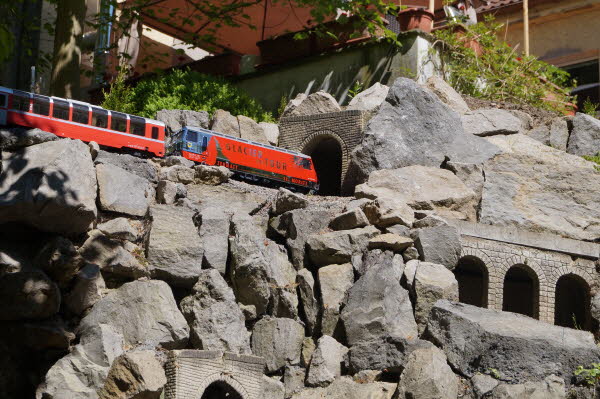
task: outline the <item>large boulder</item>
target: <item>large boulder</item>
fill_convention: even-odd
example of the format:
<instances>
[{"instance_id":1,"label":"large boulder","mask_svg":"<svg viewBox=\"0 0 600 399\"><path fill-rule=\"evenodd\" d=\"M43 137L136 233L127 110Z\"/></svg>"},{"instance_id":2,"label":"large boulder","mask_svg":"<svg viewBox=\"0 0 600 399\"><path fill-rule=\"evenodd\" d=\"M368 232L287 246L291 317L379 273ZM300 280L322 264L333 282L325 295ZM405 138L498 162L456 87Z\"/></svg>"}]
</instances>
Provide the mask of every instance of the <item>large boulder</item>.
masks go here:
<instances>
[{"instance_id":1,"label":"large boulder","mask_svg":"<svg viewBox=\"0 0 600 399\"><path fill-rule=\"evenodd\" d=\"M252 332L252 353L265 359L267 373L273 373L283 368L287 365L299 365L304 335L304 329L301 324L291 319L285 318L270 318L266 317L256 323Z\"/></svg>"},{"instance_id":2,"label":"large boulder","mask_svg":"<svg viewBox=\"0 0 600 399\"><path fill-rule=\"evenodd\" d=\"M354 96L347 106L346 110L355 110L371 112L377 111L386 98L390 87L377 82L370 87Z\"/></svg>"},{"instance_id":3,"label":"large boulder","mask_svg":"<svg viewBox=\"0 0 600 399\"><path fill-rule=\"evenodd\" d=\"M341 108L335 99L330 94L323 91L318 91L307 96L302 93L298 94L296 98L288 103L283 112L281 117L299 116L310 115L333 112L341 111Z\"/></svg>"},{"instance_id":4,"label":"large boulder","mask_svg":"<svg viewBox=\"0 0 600 399\"><path fill-rule=\"evenodd\" d=\"M481 308L469 305L441 300L432 307L428 324L428 334L435 344L444 350L452 367L463 375L470 377L479 372L495 369L503 379L509 379L513 382L519 382L541 380L552 373L569 381L578 365L589 365L600 360L600 350L595 344L591 333L552 325L518 314Z\"/></svg>"},{"instance_id":5,"label":"large boulder","mask_svg":"<svg viewBox=\"0 0 600 399\"><path fill-rule=\"evenodd\" d=\"M342 366L345 361L348 349L333 338L327 335L323 335L317 342L317 347L312 356L306 380L307 386L326 386L341 376L342 370Z\"/></svg>"},{"instance_id":6,"label":"large boulder","mask_svg":"<svg viewBox=\"0 0 600 399\"><path fill-rule=\"evenodd\" d=\"M264 133L264 131L257 122L250 118L242 115L238 115L238 120L240 132L240 138L244 139L265 144L269 144L268 140Z\"/></svg>"},{"instance_id":7,"label":"large boulder","mask_svg":"<svg viewBox=\"0 0 600 399\"><path fill-rule=\"evenodd\" d=\"M15 150L19 148L26 147L51 141L55 141L60 139L57 135L35 128L31 128L19 126L14 127L4 127L0 128L0 148L9 151Z\"/></svg>"},{"instance_id":8,"label":"large boulder","mask_svg":"<svg viewBox=\"0 0 600 399\"><path fill-rule=\"evenodd\" d=\"M146 159L127 154L123 154L99 150L97 156L94 160L94 165L103 164L108 164L116 166L149 181L154 183L157 182L157 172L156 168L152 162Z\"/></svg>"},{"instance_id":9,"label":"large boulder","mask_svg":"<svg viewBox=\"0 0 600 399\"><path fill-rule=\"evenodd\" d=\"M263 134L267 140L270 145L276 146L278 145L280 132L279 130L279 126L275 123L264 122L260 122L259 125L263 132Z\"/></svg>"},{"instance_id":10,"label":"large boulder","mask_svg":"<svg viewBox=\"0 0 600 399\"><path fill-rule=\"evenodd\" d=\"M403 365L410 346L417 341L418 331L408 293L400 284L402 272L398 264L390 257L386 257L384 262L371 266L349 290L341 314L346 333L347 341L350 346L349 361L351 370L355 372L362 370L380 370L387 369L391 371L398 371Z\"/></svg>"},{"instance_id":11,"label":"large boulder","mask_svg":"<svg viewBox=\"0 0 600 399\"><path fill-rule=\"evenodd\" d=\"M356 187L356 197L392 201L401 201L414 209L429 210L436 210L438 214L459 218L475 219L477 200L475 193L450 171L437 168L416 165L397 169L390 169L375 171L369 177L367 182Z\"/></svg>"},{"instance_id":12,"label":"large boulder","mask_svg":"<svg viewBox=\"0 0 600 399\"><path fill-rule=\"evenodd\" d=\"M406 365L401 375L398 387L398 399L424 398L433 399L456 399L458 396L458 378L452 371L446 360L446 355L439 349L432 345L428 347L415 350L409 355Z\"/></svg>"},{"instance_id":13,"label":"large boulder","mask_svg":"<svg viewBox=\"0 0 600 399\"><path fill-rule=\"evenodd\" d=\"M321 334L325 335L334 336L339 318L339 311L347 291L351 288L354 283L354 273L352 264L348 263L339 265L336 264L323 267L318 270L318 275L321 297Z\"/></svg>"},{"instance_id":14,"label":"large boulder","mask_svg":"<svg viewBox=\"0 0 600 399\"><path fill-rule=\"evenodd\" d=\"M432 166L437 168L448 158L453 161L480 163L497 153L497 148L479 137L464 133L459 115L441 102L436 95L409 79L399 77L391 87L385 100L377 113L368 123L362 143L352 151L351 171L359 182L365 181L372 171L383 169L394 169L414 165Z\"/></svg>"},{"instance_id":15,"label":"large boulder","mask_svg":"<svg viewBox=\"0 0 600 399\"><path fill-rule=\"evenodd\" d=\"M470 111L468 106L460 94L453 89L444 79L436 75L435 75L426 80L425 86L430 90L437 95L439 99L457 113L464 114Z\"/></svg>"},{"instance_id":16,"label":"large boulder","mask_svg":"<svg viewBox=\"0 0 600 399\"><path fill-rule=\"evenodd\" d=\"M258 316L264 314L270 309L270 314L281 317L297 317L298 298L295 290L296 272L288 259L285 249L274 242L264 238L264 232L251 217L234 217L232 221L233 233L230 244L231 272L230 276L235 294L238 301L245 305L255 305Z\"/></svg>"},{"instance_id":17,"label":"large boulder","mask_svg":"<svg viewBox=\"0 0 600 399\"><path fill-rule=\"evenodd\" d=\"M178 286L191 288L199 276L202 264L203 250L197 228L193 221L195 212L187 208L164 205L156 205L151 207L152 227L149 237L147 253L150 271L153 278L161 279Z\"/></svg>"},{"instance_id":18,"label":"large boulder","mask_svg":"<svg viewBox=\"0 0 600 399\"><path fill-rule=\"evenodd\" d=\"M231 218L226 212L219 208L206 208L196 217L196 222L199 226L200 244L203 249L202 268L212 268L218 270L223 276L226 272L228 254L230 222Z\"/></svg>"},{"instance_id":19,"label":"large boulder","mask_svg":"<svg viewBox=\"0 0 600 399\"><path fill-rule=\"evenodd\" d=\"M172 132L177 132L185 126L193 126L208 129L210 120L209 113L204 111L180 110L176 109L163 109L156 112L156 120L164 122L167 128Z\"/></svg>"},{"instance_id":20,"label":"large boulder","mask_svg":"<svg viewBox=\"0 0 600 399\"><path fill-rule=\"evenodd\" d=\"M237 214L254 214L263 207L266 199L252 192L245 191L236 187L219 185L194 184L187 186L187 198L195 204L201 212L208 208L219 208L229 215Z\"/></svg>"},{"instance_id":21,"label":"large boulder","mask_svg":"<svg viewBox=\"0 0 600 399\"><path fill-rule=\"evenodd\" d=\"M59 309L61 301L61 295L58 286L41 271L9 273L0 278L0 320L45 319L57 313Z\"/></svg>"},{"instance_id":22,"label":"large boulder","mask_svg":"<svg viewBox=\"0 0 600 399\"><path fill-rule=\"evenodd\" d=\"M446 225L439 225L441 226L427 227L419 229L414 232L415 240L415 245L420 254L421 260L432 263L444 265L448 269L453 270L456 266L460 257L462 248L459 231L454 227Z\"/></svg>"},{"instance_id":23,"label":"large boulder","mask_svg":"<svg viewBox=\"0 0 600 399\"><path fill-rule=\"evenodd\" d=\"M379 234L379 230L373 226L368 226L363 228L349 230L337 231L320 234L313 234L306 242L310 259L314 265L319 266L337 263L351 262L352 255L362 252L367 249L369 240Z\"/></svg>"},{"instance_id":24,"label":"large boulder","mask_svg":"<svg viewBox=\"0 0 600 399\"><path fill-rule=\"evenodd\" d=\"M305 197L299 194L294 193L284 188L280 188L275 199L272 210L274 215L279 215L292 210L306 208L308 204L308 202Z\"/></svg>"},{"instance_id":25,"label":"large boulder","mask_svg":"<svg viewBox=\"0 0 600 399\"><path fill-rule=\"evenodd\" d=\"M151 200L154 196L154 190L149 181L116 166L108 164L97 164L96 169L99 192L99 200L100 206L103 210L125 214L133 216L143 216L147 213Z\"/></svg>"},{"instance_id":26,"label":"large boulder","mask_svg":"<svg viewBox=\"0 0 600 399\"><path fill-rule=\"evenodd\" d=\"M291 399L312 399L316 398L339 399L363 399L367 398L388 399L392 398L396 389L396 384L385 382L375 382L362 384L354 381L351 377L343 376L334 380L331 384L326 387L311 388L305 389L292 396Z\"/></svg>"},{"instance_id":27,"label":"large boulder","mask_svg":"<svg viewBox=\"0 0 600 399\"><path fill-rule=\"evenodd\" d=\"M552 120L550 128L550 145L554 148L559 150L566 151L567 149L568 140L570 135L568 123L566 118L559 117Z\"/></svg>"},{"instance_id":28,"label":"large boulder","mask_svg":"<svg viewBox=\"0 0 600 399\"><path fill-rule=\"evenodd\" d=\"M224 134L229 135L235 137L240 137L240 128L239 123L237 118L226 111L219 109L214 112L213 117L211 123L211 130Z\"/></svg>"},{"instance_id":29,"label":"large boulder","mask_svg":"<svg viewBox=\"0 0 600 399\"><path fill-rule=\"evenodd\" d=\"M124 284L96 303L91 310L80 322L79 329L80 334L87 334L87 330L95 328L100 325L107 325L123 337L124 343L131 346L142 346L152 348L159 345L166 349L175 349L184 348L188 342L189 328L184 317L178 309L170 287L163 281L149 280L151 281L136 281Z\"/></svg>"},{"instance_id":30,"label":"large boulder","mask_svg":"<svg viewBox=\"0 0 600 399\"><path fill-rule=\"evenodd\" d=\"M2 172L0 176L0 224L11 222L25 223L44 231L72 234L79 234L89 230L97 216L96 200L97 193L96 174L88 147L82 141L65 139L30 146L11 153L5 151L2 155Z\"/></svg>"},{"instance_id":31,"label":"large boulder","mask_svg":"<svg viewBox=\"0 0 600 399\"><path fill-rule=\"evenodd\" d=\"M316 330L319 311L319 304L315 295L315 282L312 274L308 269L304 268L299 270L296 277L296 281L298 294L300 300L299 307L300 312L299 313L305 323L309 337L310 335L311 337Z\"/></svg>"},{"instance_id":32,"label":"large boulder","mask_svg":"<svg viewBox=\"0 0 600 399\"><path fill-rule=\"evenodd\" d=\"M567 398L564 380L554 375L550 375L542 381L531 381L520 384L515 384L501 383L496 386L486 398L495 399L545 399L563 399ZM568 396L571 397L579 397L577 396Z\"/></svg>"},{"instance_id":33,"label":"large boulder","mask_svg":"<svg viewBox=\"0 0 600 399\"><path fill-rule=\"evenodd\" d=\"M573 120L573 128L569 137L567 149L567 152L572 154L593 156L600 153L600 120L597 119L589 115L581 113L577 113Z\"/></svg>"},{"instance_id":34,"label":"large boulder","mask_svg":"<svg viewBox=\"0 0 600 399\"><path fill-rule=\"evenodd\" d=\"M519 227L535 231L548 232L575 239L593 241L600 238L600 226L596 223L600 216L600 171L595 170L595 164L579 157L571 155L544 145L526 136L520 134L509 136L495 136L488 139L506 151L484 164L485 180L480 208L479 222L487 224Z\"/></svg>"},{"instance_id":35,"label":"large boulder","mask_svg":"<svg viewBox=\"0 0 600 399\"><path fill-rule=\"evenodd\" d=\"M216 269L209 269L201 271L197 283L193 286L192 294L181 301L180 306L182 312L191 328L190 340L193 346L198 349L209 350L217 350L245 354L250 354L249 334L246 328L244 315L235 301L235 297L231 289Z\"/></svg>"},{"instance_id":36,"label":"large boulder","mask_svg":"<svg viewBox=\"0 0 600 399\"><path fill-rule=\"evenodd\" d=\"M503 134L501 135L515 134L520 132L522 128L522 123L520 119L510 112L502 109L493 108L481 109L465 113L462 117L462 123L465 133L480 136L489 136Z\"/></svg>"}]
</instances>

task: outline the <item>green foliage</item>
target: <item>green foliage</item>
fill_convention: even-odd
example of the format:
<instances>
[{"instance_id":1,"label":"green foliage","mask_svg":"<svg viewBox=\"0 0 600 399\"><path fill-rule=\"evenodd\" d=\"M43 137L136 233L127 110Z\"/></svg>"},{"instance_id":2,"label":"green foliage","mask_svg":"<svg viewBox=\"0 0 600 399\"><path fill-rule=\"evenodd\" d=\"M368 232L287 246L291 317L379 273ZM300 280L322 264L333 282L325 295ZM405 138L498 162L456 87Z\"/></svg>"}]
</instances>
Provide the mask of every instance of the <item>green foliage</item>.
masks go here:
<instances>
[{"instance_id":1,"label":"green foliage","mask_svg":"<svg viewBox=\"0 0 600 399\"><path fill-rule=\"evenodd\" d=\"M11 32L4 26L0 25L0 63L4 62L9 58L12 53L14 46L14 38Z\"/></svg>"},{"instance_id":2,"label":"green foliage","mask_svg":"<svg viewBox=\"0 0 600 399\"><path fill-rule=\"evenodd\" d=\"M119 70L119 72L117 76L110 86L110 90L108 92L103 90L104 99L101 105L104 108L117 111L133 114L137 111L134 106L134 90L126 84L127 70L123 68Z\"/></svg>"},{"instance_id":3,"label":"green foliage","mask_svg":"<svg viewBox=\"0 0 600 399\"><path fill-rule=\"evenodd\" d=\"M457 91L472 96L497 101L507 101L518 104L527 104L554 111L565 111L567 103L572 102L568 87L570 79L568 73L533 56L521 55L500 38L500 32L503 24L494 22L493 18L486 18L486 21L467 27L461 25L451 24L449 28L434 32L443 61L442 70L445 78ZM479 55L475 50L478 45L481 50Z\"/></svg>"},{"instance_id":4,"label":"green foliage","mask_svg":"<svg viewBox=\"0 0 600 399\"><path fill-rule=\"evenodd\" d=\"M581 365L575 370L574 374L577 376L581 375L589 386L594 386L600 379L600 363L592 363L592 368L585 368Z\"/></svg>"},{"instance_id":5,"label":"green foliage","mask_svg":"<svg viewBox=\"0 0 600 399\"><path fill-rule=\"evenodd\" d=\"M277 117L281 117L289 101L288 96L284 94L280 99L280 101L277 110L277 114L276 112Z\"/></svg>"},{"instance_id":6,"label":"green foliage","mask_svg":"<svg viewBox=\"0 0 600 399\"><path fill-rule=\"evenodd\" d=\"M488 371L490 376L491 376L496 379L501 379L500 373L499 373L497 369L493 368L489 368Z\"/></svg>"},{"instance_id":7,"label":"green foliage","mask_svg":"<svg viewBox=\"0 0 600 399\"><path fill-rule=\"evenodd\" d=\"M588 97L583 104L583 113L584 113L593 117L596 117L598 109L600 106L600 104L593 103Z\"/></svg>"},{"instance_id":8,"label":"green foliage","mask_svg":"<svg viewBox=\"0 0 600 399\"><path fill-rule=\"evenodd\" d=\"M259 121L273 121L272 115L264 110L258 102L224 80L220 78L201 74L186 68L185 70L175 70L167 74L162 74L142 80L134 87L130 89L126 87L124 82L114 81L118 92L113 96L111 92L106 96L103 106L107 108L138 115L153 118L158 110L165 109L181 109L197 111L207 111L212 114L216 109L224 109L235 115L244 115Z\"/></svg>"},{"instance_id":9,"label":"green foliage","mask_svg":"<svg viewBox=\"0 0 600 399\"><path fill-rule=\"evenodd\" d=\"M357 80L351 88L349 89L348 94L349 98L352 99L357 95L363 91L364 91L364 87L363 83Z\"/></svg>"},{"instance_id":10,"label":"green foliage","mask_svg":"<svg viewBox=\"0 0 600 399\"><path fill-rule=\"evenodd\" d=\"M600 171L600 153L599 153L595 156L585 156L584 154L583 158L589 161L596 163L599 166L595 166L596 170Z\"/></svg>"}]
</instances>

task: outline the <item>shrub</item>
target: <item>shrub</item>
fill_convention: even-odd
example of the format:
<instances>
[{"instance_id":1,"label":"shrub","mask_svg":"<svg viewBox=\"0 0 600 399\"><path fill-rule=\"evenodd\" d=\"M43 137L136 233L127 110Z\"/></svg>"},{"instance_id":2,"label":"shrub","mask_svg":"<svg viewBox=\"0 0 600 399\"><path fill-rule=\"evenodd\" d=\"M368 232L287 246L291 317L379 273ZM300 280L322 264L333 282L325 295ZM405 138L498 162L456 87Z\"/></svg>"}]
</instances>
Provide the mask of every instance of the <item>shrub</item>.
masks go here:
<instances>
[{"instance_id":1,"label":"shrub","mask_svg":"<svg viewBox=\"0 0 600 399\"><path fill-rule=\"evenodd\" d=\"M593 103L588 97L584 102L582 112L593 117L597 117L597 112L600 105L598 104Z\"/></svg>"},{"instance_id":2,"label":"shrub","mask_svg":"<svg viewBox=\"0 0 600 399\"><path fill-rule=\"evenodd\" d=\"M111 93L105 96L103 107L131 113L150 118L154 118L157 111L163 109L183 109L197 111L206 111L211 114L218 109L224 109L235 115L244 115L259 121L273 121L272 115L264 110L258 102L240 90L221 78L205 75L191 70L185 69L143 79L133 88L127 88L125 82L118 82L118 77L111 89ZM113 96L114 85L118 89ZM131 89L131 96L127 91Z\"/></svg>"},{"instance_id":3,"label":"shrub","mask_svg":"<svg viewBox=\"0 0 600 399\"><path fill-rule=\"evenodd\" d=\"M457 91L475 97L496 101L507 101L518 104L527 104L555 111L565 111L566 103L573 102L567 87L570 81L569 73L554 66L539 60L535 57L522 55L500 38L500 31L503 25L495 22L492 17L487 17L485 21L471 26L461 28L456 24L450 24L449 28L436 31L436 47L440 49L442 63L441 68L445 78ZM481 47L480 55L475 52L476 42Z\"/></svg>"},{"instance_id":4,"label":"shrub","mask_svg":"<svg viewBox=\"0 0 600 399\"><path fill-rule=\"evenodd\" d=\"M600 379L600 363L593 363L591 368L587 368L587 369L582 366L578 366L574 373L577 376L581 375L589 386L595 385Z\"/></svg>"}]
</instances>

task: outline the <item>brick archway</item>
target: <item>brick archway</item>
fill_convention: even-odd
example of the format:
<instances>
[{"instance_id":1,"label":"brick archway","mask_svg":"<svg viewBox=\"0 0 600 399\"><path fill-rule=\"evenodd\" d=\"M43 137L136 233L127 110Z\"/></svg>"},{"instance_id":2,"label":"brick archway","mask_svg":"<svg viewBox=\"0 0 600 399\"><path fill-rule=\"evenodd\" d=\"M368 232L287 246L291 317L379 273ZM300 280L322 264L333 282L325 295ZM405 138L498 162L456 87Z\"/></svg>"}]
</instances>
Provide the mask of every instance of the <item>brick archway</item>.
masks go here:
<instances>
[{"instance_id":1,"label":"brick archway","mask_svg":"<svg viewBox=\"0 0 600 399\"><path fill-rule=\"evenodd\" d=\"M309 135L302 143L300 152L311 156L319 179L320 187L320 193L327 195L339 195L342 190L342 185L346 176L349 160L349 153L346 145L339 135L330 131L319 131Z\"/></svg>"},{"instance_id":2,"label":"brick archway","mask_svg":"<svg viewBox=\"0 0 600 399\"><path fill-rule=\"evenodd\" d=\"M197 393L197 398L200 399L206 390L212 383L217 382L221 382L225 383L235 390L243 399L250 399L250 396L243 386L235 379L233 377L222 372L218 372L208 376L203 380L198 388Z\"/></svg>"}]
</instances>

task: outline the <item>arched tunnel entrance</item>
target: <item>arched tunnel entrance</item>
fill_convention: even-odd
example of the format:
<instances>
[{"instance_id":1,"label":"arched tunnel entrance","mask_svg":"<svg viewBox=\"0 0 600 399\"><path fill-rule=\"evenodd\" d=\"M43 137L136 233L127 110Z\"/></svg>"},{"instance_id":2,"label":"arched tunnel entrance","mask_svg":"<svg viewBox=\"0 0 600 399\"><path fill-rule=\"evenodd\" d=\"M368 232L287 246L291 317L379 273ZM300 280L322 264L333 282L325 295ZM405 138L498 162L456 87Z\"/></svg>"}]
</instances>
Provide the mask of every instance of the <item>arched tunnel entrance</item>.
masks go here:
<instances>
[{"instance_id":1,"label":"arched tunnel entrance","mask_svg":"<svg viewBox=\"0 0 600 399\"><path fill-rule=\"evenodd\" d=\"M323 134L315 137L304 146L302 153L311 155L320 186L319 195L340 195L342 179L342 169L343 153L341 145L339 141L331 135Z\"/></svg>"},{"instance_id":2,"label":"arched tunnel entrance","mask_svg":"<svg viewBox=\"0 0 600 399\"><path fill-rule=\"evenodd\" d=\"M529 267L522 264L511 266L507 273L504 280L503 297L503 303L502 310L522 314L538 319L539 317L539 281L535 272Z\"/></svg>"},{"instance_id":3,"label":"arched tunnel entrance","mask_svg":"<svg viewBox=\"0 0 600 399\"><path fill-rule=\"evenodd\" d=\"M590 301L589 286L583 278L574 274L568 274L560 277L557 282L555 296L555 324L560 326L581 329L592 331L592 321L590 311Z\"/></svg>"},{"instance_id":4,"label":"arched tunnel entrance","mask_svg":"<svg viewBox=\"0 0 600 399\"><path fill-rule=\"evenodd\" d=\"M242 395L241 395L232 387L224 381L213 381L205 390L200 399L243 399Z\"/></svg>"},{"instance_id":5,"label":"arched tunnel entrance","mask_svg":"<svg viewBox=\"0 0 600 399\"><path fill-rule=\"evenodd\" d=\"M487 269L483 261L474 256L465 256L460 259L458 264L454 271L455 276L457 280L459 288L459 301L468 304L480 307L487 308L488 302L488 283L489 279Z\"/></svg>"}]
</instances>

